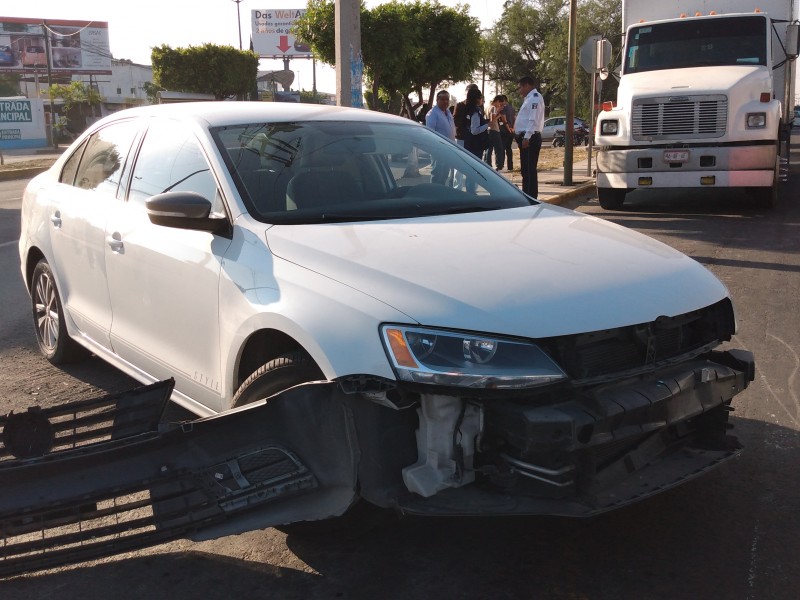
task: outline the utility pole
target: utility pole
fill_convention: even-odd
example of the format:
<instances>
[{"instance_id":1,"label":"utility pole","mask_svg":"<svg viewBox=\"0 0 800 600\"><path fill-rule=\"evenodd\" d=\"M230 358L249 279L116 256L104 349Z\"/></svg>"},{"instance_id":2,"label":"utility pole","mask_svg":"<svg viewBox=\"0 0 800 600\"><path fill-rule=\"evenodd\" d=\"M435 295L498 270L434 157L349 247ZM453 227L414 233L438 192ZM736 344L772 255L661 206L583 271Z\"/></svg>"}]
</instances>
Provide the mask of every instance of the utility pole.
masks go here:
<instances>
[{"instance_id":1,"label":"utility pole","mask_svg":"<svg viewBox=\"0 0 800 600\"><path fill-rule=\"evenodd\" d=\"M360 19L360 0L335 0L335 24L336 50L335 54L336 66L337 105L349 107L363 107L362 91L363 63L361 52Z\"/></svg>"},{"instance_id":2,"label":"utility pole","mask_svg":"<svg viewBox=\"0 0 800 600\"><path fill-rule=\"evenodd\" d=\"M573 148L575 89L576 51L576 42L577 0L570 0L568 54L568 78L566 100L565 144L564 163L564 178L563 185L573 185Z\"/></svg>"},{"instance_id":3,"label":"utility pole","mask_svg":"<svg viewBox=\"0 0 800 600\"><path fill-rule=\"evenodd\" d=\"M241 25L240 10L240 4L243 0L231 0L236 3L237 9L237 20L239 40L239 47L240 51L243 50L242 39Z\"/></svg>"},{"instance_id":4,"label":"utility pole","mask_svg":"<svg viewBox=\"0 0 800 600\"><path fill-rule=\"evenodd\" d=\"M50 61L51 53L49 31L46 21L42 20L42 31L44 36L45 48L45 57L47 69L48 85L48 93L50 113L50 120L52 144L54 148L58 148L58 142L56 138L56 131L54 127L55 123L55 118L52 95L50 92L50 88L52 85L52 73ZM37 95L38 93L38 82L37 84Z\"/></svg>"}]
</instances>

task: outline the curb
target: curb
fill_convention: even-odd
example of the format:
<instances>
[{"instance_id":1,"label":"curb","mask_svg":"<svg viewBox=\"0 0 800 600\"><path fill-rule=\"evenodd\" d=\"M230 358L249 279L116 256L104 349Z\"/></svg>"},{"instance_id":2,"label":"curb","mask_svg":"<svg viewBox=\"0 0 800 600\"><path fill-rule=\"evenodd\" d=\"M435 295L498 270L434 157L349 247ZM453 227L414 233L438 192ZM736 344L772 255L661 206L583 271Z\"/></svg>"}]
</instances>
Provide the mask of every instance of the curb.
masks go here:
<instances>
[{"instance_id":1,"label":"curb","mask_svg":"<svg viewBox=\"0 0 800 600\"><path fill-rule=\"evenodd\" d=\"M555 195L548 199L542 200L545 202L550 204L559 205L567 201L594 191L596 189L596 185L594 181L590 181L580 185L563 193Z\"/></svg>"},{"instance_id":2,"label":"curb","mask_svg":"<svg viewBox=\"0 0 800 600\"><path fill-rule=\"evenodd\" d=\"M0 170L0 181L7 181L31 178L49 169L49 167L31 167L27 168Z\"/></svg>"}]
</instances>

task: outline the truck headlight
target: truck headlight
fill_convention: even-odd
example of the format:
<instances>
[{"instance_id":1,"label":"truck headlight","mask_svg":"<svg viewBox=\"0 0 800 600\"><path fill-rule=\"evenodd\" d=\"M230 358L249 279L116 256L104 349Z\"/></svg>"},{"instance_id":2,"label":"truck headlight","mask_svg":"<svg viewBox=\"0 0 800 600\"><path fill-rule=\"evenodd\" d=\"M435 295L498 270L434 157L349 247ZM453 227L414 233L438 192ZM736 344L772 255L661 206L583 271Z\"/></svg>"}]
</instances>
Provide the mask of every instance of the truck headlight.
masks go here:
<instances>
[{"instance_id":1,"label":"truck headlight","mask_svg":"<svg viewBox=\"0 0 800 600\"><path fill-rule=\"evenodd\" d=\"M747 113L746 118L746 126L748 129L765 128L766 126L766 113L762 112L757 113Z\"/></svg>"},{"instance_id":2,"label":"truck headlight","mask_svg":"<svg viewBox=\"0 0 800 600\"><path fill-rule=\"evenodd\" d=\"M383 341L394 370L400 380L417 383L470 388L499 389L520 389L550 384L566 379L566 374L543 350L534 344L476 333L466 333L397 325L386 325L381 328Z\"/></svg>"},{"instance_id":3,"label":"truck headlight","mask_svg":"<svg viewBox=\"0 0 800 600\"><path fill-rule=\"evenodd\" d=\"M614 119L615 120L602 120L600 126L601 135L617 135L619 131L619 125L618 120Z\"/></svg>"}]
</instances>

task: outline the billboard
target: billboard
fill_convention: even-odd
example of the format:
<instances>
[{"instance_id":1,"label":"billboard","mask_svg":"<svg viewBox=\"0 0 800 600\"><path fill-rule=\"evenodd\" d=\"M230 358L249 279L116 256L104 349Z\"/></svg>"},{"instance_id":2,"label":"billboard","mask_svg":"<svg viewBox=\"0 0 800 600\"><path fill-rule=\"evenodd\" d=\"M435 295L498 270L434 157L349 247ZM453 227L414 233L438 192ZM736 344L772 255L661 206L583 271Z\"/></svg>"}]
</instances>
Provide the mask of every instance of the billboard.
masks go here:
<instances>
[{"instance_id":1,"label":"billboard","mask_svg":"<svg viewBox=\"0 0 800 600\"><path fill-rule=\"evenodd\" d=\"M311 58L312 54L310 48L296 39L290 32L295 20L305 13L305 9L265 9L263 10L252 10L252 30L253 50L263 58Z\"/></svg>"},{"instance_id":2,"label":"billboard","mask_svg":"<svg viewBox=\"0 0 800 600\"><path fill-rule=\"evenodd\" d=\"M111 74L111 57L107 22L0 17L0 73L44 73L49 67L54 74Z\"/></svg>"}]
</instances>

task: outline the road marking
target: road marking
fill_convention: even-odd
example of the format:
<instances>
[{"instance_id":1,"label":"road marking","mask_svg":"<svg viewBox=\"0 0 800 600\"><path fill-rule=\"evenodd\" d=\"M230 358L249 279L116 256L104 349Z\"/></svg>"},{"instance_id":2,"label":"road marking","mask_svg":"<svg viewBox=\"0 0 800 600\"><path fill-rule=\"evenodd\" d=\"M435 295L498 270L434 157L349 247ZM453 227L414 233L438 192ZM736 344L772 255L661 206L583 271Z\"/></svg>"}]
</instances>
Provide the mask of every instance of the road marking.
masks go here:
<instances>
[{"instance_id":1,"label":"road marking","mask_svg":"<svg viewBox=\"0 0 800 600\"><path fill-rule=\"evenodd\" d=\"M8 242L0 243L0 248L3 248L7 246L16 245L18 244L18 241L12 241Z\"/></svg>"}]
</instances>

